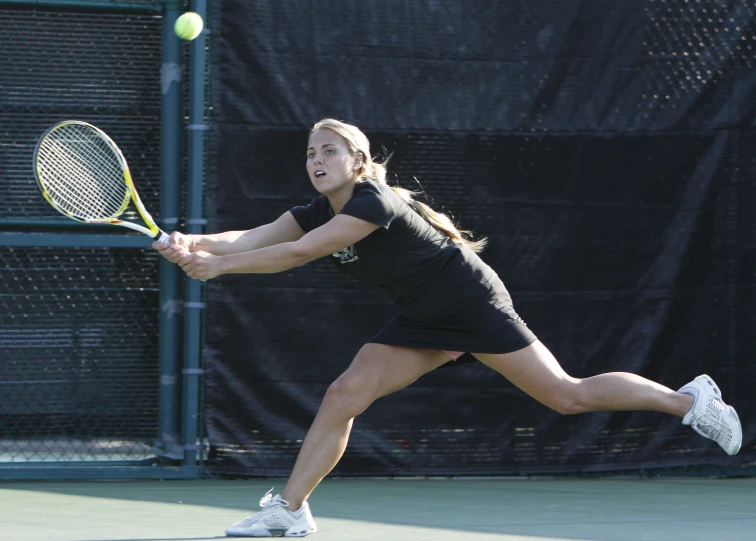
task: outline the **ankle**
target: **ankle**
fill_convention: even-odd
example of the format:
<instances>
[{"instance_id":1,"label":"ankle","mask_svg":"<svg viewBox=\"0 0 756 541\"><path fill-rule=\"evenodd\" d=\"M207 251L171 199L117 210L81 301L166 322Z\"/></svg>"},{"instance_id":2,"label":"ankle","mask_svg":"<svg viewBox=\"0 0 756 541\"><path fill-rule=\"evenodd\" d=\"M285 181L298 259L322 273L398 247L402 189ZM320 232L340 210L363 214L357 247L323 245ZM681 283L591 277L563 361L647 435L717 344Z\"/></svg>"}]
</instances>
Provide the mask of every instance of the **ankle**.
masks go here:
<instances>
[{"instance_id":1,"label":"ankle","mask_svg":"<svg viewBox=\"0 0 756 541\"><path fill-rule=\"evenodd\" d=\"M695 398L692 394L686 393L678 393L679 398L678 401L680 405L677 412L678 416L683 417L692 409L695 402Z\"/></svg>"},{"instance_id":2,"label":"ankle","mask_svg":"<svg viewBox=\"0 0 756 541\"><path fill-rule=\"evenodd\" d=\"M282 497L288 504L287 509L292 512L296 512L300 509L303 502L297 498L292 498L290 499L282 495Z\"/></svg>"}]
</instances>

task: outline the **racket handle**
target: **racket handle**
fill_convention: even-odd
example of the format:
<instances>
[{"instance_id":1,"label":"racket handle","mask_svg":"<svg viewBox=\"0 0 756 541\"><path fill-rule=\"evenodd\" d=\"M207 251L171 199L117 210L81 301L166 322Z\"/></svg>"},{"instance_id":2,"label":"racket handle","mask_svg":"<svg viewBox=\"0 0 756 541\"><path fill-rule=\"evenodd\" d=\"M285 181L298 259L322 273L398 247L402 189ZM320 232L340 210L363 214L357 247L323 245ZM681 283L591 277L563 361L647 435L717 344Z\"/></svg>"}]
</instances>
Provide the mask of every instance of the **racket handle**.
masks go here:
<instances>
[{"instance_id":1,"label":"racket handle","mask_svg":"<svg viewBox=\"0 0 756 541\"><path fill-rule=\"evenodd\" d=\"M161 231L157 239L157 241L163 244L167 245L169 244L170 236ZM207 282L205 281L207 280L201 279L199 280L203 283Z\"/></svg>"}]
</instances>

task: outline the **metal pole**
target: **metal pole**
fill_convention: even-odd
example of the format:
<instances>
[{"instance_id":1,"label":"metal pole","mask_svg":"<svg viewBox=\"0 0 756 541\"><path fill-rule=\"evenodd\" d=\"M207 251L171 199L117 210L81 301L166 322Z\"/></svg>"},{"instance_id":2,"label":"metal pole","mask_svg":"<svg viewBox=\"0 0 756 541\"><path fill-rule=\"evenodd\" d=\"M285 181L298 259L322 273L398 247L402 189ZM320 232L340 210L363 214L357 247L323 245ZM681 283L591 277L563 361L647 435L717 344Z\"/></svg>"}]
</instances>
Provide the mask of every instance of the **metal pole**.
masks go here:
<instances>
[{"instance_id":1,"label":"metal pole","mask_svg":"<svg viewBox=\"0 0 756 541\"><path fill-rule=\"evenodd\" d=\"M26 232L22 233L10 232L0 232L0 247L79 247L122 248L148 248L153 240L144 235L136 234L136 235L68 233Z\"/></svg>"},{"instance_id":2,"label":"metal pole","mask_svg":"<svg viewBox=\"0 0 756 541\"><path fill-rule=\"evenodd\" d=\"M29 228L60 229L73 232L80 231L107 231L112 233L114 230L110 224L92 224L75 221L62 216L59 218L27 218L5 217L0 218L0 229L7 227L15 231L18 227ZM123 229L119 234L123 234Z\"/></svg>"},{"instance_id":3,"label":"metal pole","mask_svg":"<svg viewBox=\"0 0 756 541\"><path fill-rule=\"evenodd\" d=\"M160 194L161 224L166 232L174 231L178 225L180 209L182 106L181 82L182 78L182 52L180 39L174 33L174 23L183 10L181 0L167 0L163 17L161 83L162 100L161 115L161 189ZM180 296L181 274L177 266L161 258L159 269L160 292L159 339L159 372L158 455L178 461L183 458L183 450L180 443L179 426L180 415L179 374L181 359L181 321L182 305Z\"/></svg>"},{"instance_id":4,"label":"metal pole","mask_svg":"<svg viewBox=\"0 0 756 541\"><path fill-rule=\"evenodd\" d=\"M149 2L132 2L100 0L0 0L0 6L10 6L36 8L68 8L80 10L93 10L116 11L140 13L147 12L160 12L162 8L161 2L157 1Z\"/></svg>"},{"instance_id":5,"label":"metal pole","mask_svg":"<svg viewBox=\"0 0 756 541\"><path fill-rule=\"evenodd\" d=\"M206 29L191 42L190 57L189 117L188 134L188 181L187 190L186 225L188 233L201 234L204 230L205 221L204 216L204 151L205 133L208 127L205 123L205 103ZM202 289L201 282L187 278L185 292L184 315L184 368L182 373L183 387L183 408L182 431L184 446L184 466L193 466L197 463L198 455L197 429L199 410L199 380L203 372L200 367L202 316L205 305L202 301ZM198 14L206 21L207 5L205 0L191 0L191 10Z\"/></svg>"}]
</instances>

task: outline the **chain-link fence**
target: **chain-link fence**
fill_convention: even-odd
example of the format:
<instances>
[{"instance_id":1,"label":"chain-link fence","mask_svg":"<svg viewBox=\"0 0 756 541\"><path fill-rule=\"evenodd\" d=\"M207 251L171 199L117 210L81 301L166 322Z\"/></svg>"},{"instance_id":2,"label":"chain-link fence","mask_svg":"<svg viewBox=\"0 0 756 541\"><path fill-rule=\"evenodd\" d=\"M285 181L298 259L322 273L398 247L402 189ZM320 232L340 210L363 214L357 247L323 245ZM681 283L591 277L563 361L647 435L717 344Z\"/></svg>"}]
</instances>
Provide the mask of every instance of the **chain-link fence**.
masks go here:
<instances>
[{"instance_id":1,"label":"chain-link fence","mask_svg":"<svg viewBox=\"0 0 756 541\"><path fill-rule=\"evenodd\" d=\"M161 322L159 259L146 237L116 228L79 224L57 214L40 196L32 171L32 149L44 129L61 120L80 119L100 127L114 139L125 154L142 201L153 216L161 217L161 117L164 100L161 84L164 48L163 2L72 2L48 3L0 2L1 48L0 106L3 118L0 145L0 475L12 465L23 478L23 467L96 463L176 465L162 459L159 424L162 384L176 374L161 374L158 360ZM166 317L176 317L179 304L169 306ZM130 211L123 218L134 219L137 213ZM172 349L180 356L179 343Z\"/></svg>"}]
</instances>

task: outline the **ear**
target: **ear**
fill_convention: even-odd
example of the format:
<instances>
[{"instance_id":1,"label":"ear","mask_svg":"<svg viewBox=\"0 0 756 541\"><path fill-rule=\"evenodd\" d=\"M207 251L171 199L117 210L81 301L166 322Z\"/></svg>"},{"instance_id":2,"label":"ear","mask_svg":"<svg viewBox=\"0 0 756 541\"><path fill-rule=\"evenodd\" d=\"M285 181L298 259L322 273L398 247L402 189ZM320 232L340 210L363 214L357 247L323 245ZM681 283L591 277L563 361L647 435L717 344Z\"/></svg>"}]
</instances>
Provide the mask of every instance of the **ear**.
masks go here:
<instances>
[{"instance_id":1,"label":"ear","mask_svg":"<svg viewBox=\"0 0 756 541\"><path fill-rule=\"evenodd\" d=\"M361 152L357 152L355 155L355 159L353 169L356 171L361 170L364 164L364 156Z\"/></svg>"}]
</instances>

